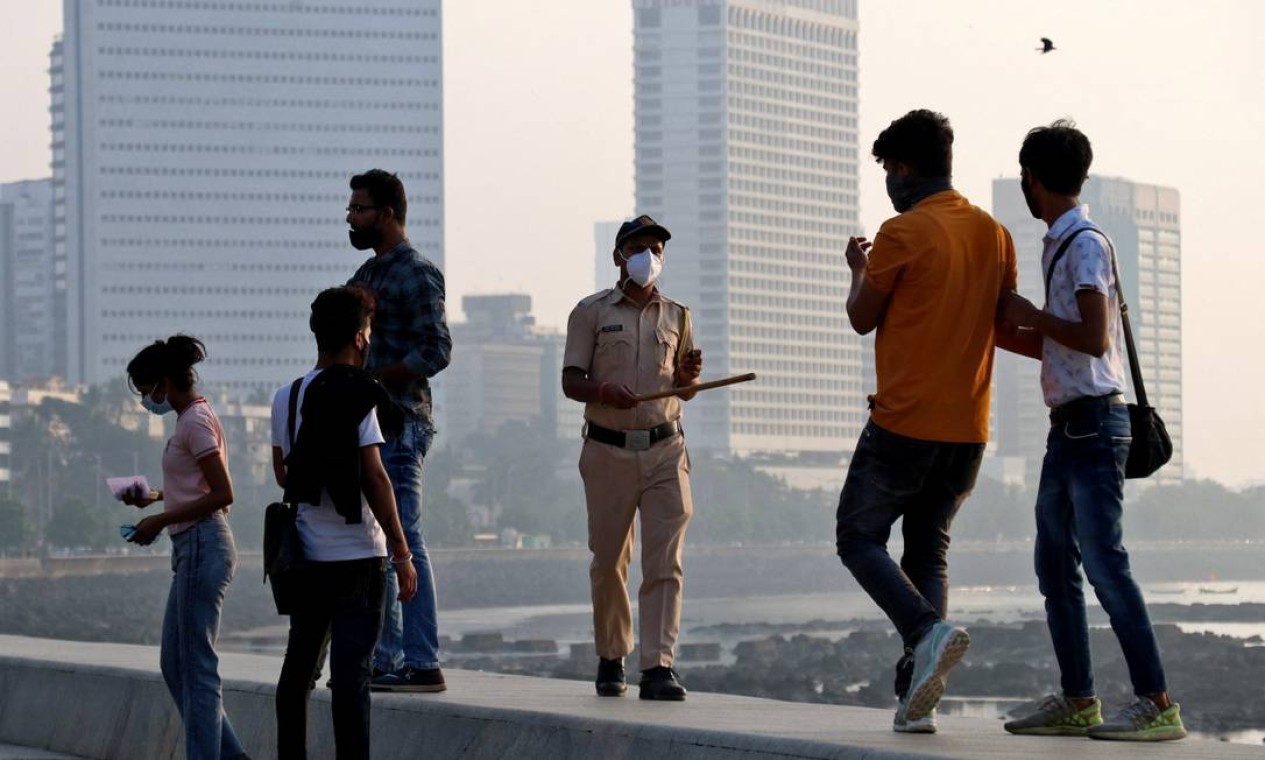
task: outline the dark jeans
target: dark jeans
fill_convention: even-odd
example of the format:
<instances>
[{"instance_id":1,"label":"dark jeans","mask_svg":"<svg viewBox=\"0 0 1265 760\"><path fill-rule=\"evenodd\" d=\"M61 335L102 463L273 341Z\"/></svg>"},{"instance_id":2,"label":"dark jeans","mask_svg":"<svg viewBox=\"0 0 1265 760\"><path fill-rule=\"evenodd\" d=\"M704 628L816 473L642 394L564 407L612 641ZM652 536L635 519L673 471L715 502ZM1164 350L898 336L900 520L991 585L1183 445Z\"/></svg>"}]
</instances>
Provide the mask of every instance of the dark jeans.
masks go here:
<instances>
[{"instance_id":1,"label":"dark jeans","mask_svg":"<svg viewBox=\"0 0 1265 760\"><path fill-rule=\"evenodd\" d=\"M370 743L370 697L369 688L373 651L380 631L385 591L386 559L374 558L344 561L311 563L305 583L311 594L290 618L289 638L276 694L278 760L306 760L308 702L328 646L332 684L332 710L337 760L368 760Z\"/></svg>"},{"instance_id":2,"label":"dark jeans","mask_svg":"<svg viewBox=\"0 0 1265 760\"><path fill-rule=\"evenodd\" d=\"M950 523L974 486L983 455L984 444L935 442L909 438L884 430L870 420L863 431L851 461L838 506L836 533L838 554L864 590L874 599L897 628L907 652L897 668L896 693L902 698L907 694L912 663L909 653L928 629L945 617L948 599L947 555ZM904 550L899 566L888 554L887 544L893 524L901 518Z\"/></svg>"},{"instance_id":3,"label":"dark jeans","mask_svg":"<svg viewBox=\"0 0 1265 760\"><path fill-rule=\"evenodd\" d=\"M1087 697L1095 694L1081 567L1091 583L1123 651L1135 693L1143 695L1166 691L1165 677L1156 640L1142 594L1131 573L1128 555L1122 543L1124 467L1132 434L1126 406L1119 404L1091 409L1050 428L1036 504L1037 535L1035 553L1036 569L1065 696Z\"/></svg>"},{"instance_id":4,"label":"dark jeans","mask_svg":"<svg viewBox=\"0 0 1265 760\"><path fill-rule=\"evenodd\" d=\"M399 436L388 439L381 450L384 466L391 481L401 523L418 577L417 593L411 601L405 604L398 601L398 580L393 567L388 570L386 607L381 637L375 653L375 666L388 673L405 668L425 670L439 668L437 610L435 584L422 529L423 483L423 463L435 435L430 423L413 416L407 416Z\"/></svg>"}]
</instances>

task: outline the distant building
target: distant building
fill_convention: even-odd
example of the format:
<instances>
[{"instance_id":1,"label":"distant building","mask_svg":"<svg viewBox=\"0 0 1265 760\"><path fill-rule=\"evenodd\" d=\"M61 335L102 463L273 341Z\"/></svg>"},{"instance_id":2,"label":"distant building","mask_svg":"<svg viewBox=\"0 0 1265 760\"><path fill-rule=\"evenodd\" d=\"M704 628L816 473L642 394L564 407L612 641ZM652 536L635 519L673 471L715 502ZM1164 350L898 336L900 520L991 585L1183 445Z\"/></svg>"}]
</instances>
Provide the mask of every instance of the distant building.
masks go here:
<instances>
[{"instance_id":1,"label":"distant building","mask_svg":"<svg viewBox=\"0 0 1265 760\"><path fill-rule=\"evenodd\" d=\"M635 74L636 212L654 216L674 233L663 277L664 292L690 306L705 364L705 379L753 371L759 375L757 382L701 395L687 406L685 424L693 450L724 454L839 452L851 450L867 415L862 379L862 348L843 311L850 277L841 249L850 235L858 234L857 37L859 30L856 0L633 0Z\"/></svg>"},{"instance_id":2,"label":"distant building","mask_svg":"<svg viewBox=\"0 0 1265 760\"><path fill-rule=\"evenodd\" d=\"M57 351L59 323L65 316L57 310L59 297L54 254L53 194L51 179L0 184L0 377L13 382L43 381L56 376L65 376L64 357Z\"/></svg>"},{"instance_id":3,"label":"distant building","mask_svg":"<svg viewBox=\"0 0 1265 760\"><path fill-rule=\"evenodd\" d=\"M594 227L595 257L594 262L594 292L604 290L615 286L618 278L618 271L613 260L614 241L622 221L595 222Z\"/></svg>"},{"instance_id":4,"label":"distant building","mask_svg":"<svg viewBox=\"0 0 1265 760\"><path fill-rule=\"evenodd\" d=\"M1126 179L1090 176L1079 198L1089 206L1091 218L1108 233L1114 244L1150 403L1160 411L1175 445L1173 460L1150 480L1166 484L1182 480L1184 470L1181 341L1181 225L1179 193L1176 189L1134 182ZM1024 458L1028 484L1033 485L1041 463L1049 423L1039 384L1039 363L999 351L994 381L998 455ZM996 179L993 184L994 216L1011 230L1018 251L1020 292L1038 305L1044 303L1044 286L1040 260L1046 224L1031 217L1016 179Z\"/></svg>"},{"instance_id":5,"label":"distant building","mask_svg":"<svg viewBox=\"0 0 1265 760\"><path fill-rule=\"evenodd\" d=\"M223 398L215 403L215 411L224 430L230 453L237 462L245 463L247 468L244 473L238 464L233 471L233 477L258 486L274 482L272 463L271 404L257 404L243 403Z\"/></svg>"},{"instance_id":6,"label":"distant building","mask_svg":"<svg viewBox=\"0 0 1265 760\"><path fill-rule=\"evenodd\" d=\"M461 350L454 350L452 362L443 374L445 408L442 433L444 445L457 444L475 432L493 433L507 422L542 423L563 439L579 440L583 406L561 396L562 352L566 337L557 331L539 329L531 312L531 297L525 294L465 295L462 304L467 320L451 326L454 342Z\"/></svg>"},{"instance_id":7,"label":"distant building","mask_svg":"<svg viewBox=\"0 0 1265 760\"><path fill-rule=\"evenodd\" d=\"M7 382L0 380L0 497L6 497L11 495L12 487L12 466L11 462L12 452L12 394L11 389Z\"/></svg>"},{"instance_id":8,"label":"distant building","mask_svg":"<svg viewBox=\"0 0 1265 760\"><path fill-rule=\"evenodd\" d=\"M350 176L376 166L399 173L409 193L407 224L411 239L425 256L444 266L441 0L206 3L169 0L64 0L64 34L51 55L54 189L58 201L56 255L66 270L68 379L89 384L120 375L127 360L144 343L180 330L204 339L210 356L200 369L204 383L240 391L271 390L311 366L310 303L320 289L344 282L367 255L349 247L344 219Z\"/></svg>"}]
</instances>

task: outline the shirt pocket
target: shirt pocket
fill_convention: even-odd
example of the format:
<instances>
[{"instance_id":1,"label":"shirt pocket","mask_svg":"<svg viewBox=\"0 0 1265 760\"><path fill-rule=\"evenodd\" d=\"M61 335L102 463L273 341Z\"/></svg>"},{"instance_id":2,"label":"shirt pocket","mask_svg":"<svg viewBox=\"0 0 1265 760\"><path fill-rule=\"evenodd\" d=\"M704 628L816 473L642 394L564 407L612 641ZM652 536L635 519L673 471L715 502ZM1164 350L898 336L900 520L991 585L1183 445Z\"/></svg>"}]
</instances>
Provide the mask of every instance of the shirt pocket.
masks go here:
<instances>
[{"instance_id":1,"label":"shirt pocket","mask_svg":"<svg viewBox=\"0 0 1265 760\"><path fill-rule=\"evenodd\" d=\"M606 377L618 373L621 369L634 366L635 360L635 346L632 334L627 331L613 331L609 332L600 332L597 337L593 360L593 369L599 378Z\"/></svg>"},{"instance_id":2,"label":"shirt pocket","mask_svg":"<svg viewBox=\"0 0 1265 760\"><path fill-rule=\"evenodd\" d=\"M680 334L677 329L659 326L656 330L656 338L660 369L670 372L674 372L676 368L676 358L680 340Z\"/></svg>"}]
</instances>

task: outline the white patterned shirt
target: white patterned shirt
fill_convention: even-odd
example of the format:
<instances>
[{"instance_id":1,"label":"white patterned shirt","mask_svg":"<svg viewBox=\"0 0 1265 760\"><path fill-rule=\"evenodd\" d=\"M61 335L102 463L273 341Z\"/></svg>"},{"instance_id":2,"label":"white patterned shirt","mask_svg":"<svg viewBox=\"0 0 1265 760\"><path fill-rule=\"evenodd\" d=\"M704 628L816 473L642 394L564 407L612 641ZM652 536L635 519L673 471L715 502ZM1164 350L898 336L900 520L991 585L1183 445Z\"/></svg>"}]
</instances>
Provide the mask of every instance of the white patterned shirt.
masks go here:
<instances>
[{"instance_id":1,"label":"white patterned shirt","mask_svg":"<svg viewBox=\"0 0 1265 760\"><path fill-rule=\"evenodd\" d=\"M1041 385L1046 405L1053 408L1078 398L1124 392L1127 386L1127 360L1120 312L1119 297L1112 266L1111 252L1104 234L1088 231L1077 235L1055 267L1050 283L1044 311L1067 321L1080 322L1081 317L1076 298L1077 292L1089 290L1106 295L1108 299L1107 311L1109 347L1101 358L1063 346L1046 336L1043 341L1043 356L1041 368ZM1043 240L1042 272L1048 274L1051 260L1064 240L1076 230L1092 226L1086 205L1081 205L1062 214L1050 228Z\"/></svg>"}]
</instances>

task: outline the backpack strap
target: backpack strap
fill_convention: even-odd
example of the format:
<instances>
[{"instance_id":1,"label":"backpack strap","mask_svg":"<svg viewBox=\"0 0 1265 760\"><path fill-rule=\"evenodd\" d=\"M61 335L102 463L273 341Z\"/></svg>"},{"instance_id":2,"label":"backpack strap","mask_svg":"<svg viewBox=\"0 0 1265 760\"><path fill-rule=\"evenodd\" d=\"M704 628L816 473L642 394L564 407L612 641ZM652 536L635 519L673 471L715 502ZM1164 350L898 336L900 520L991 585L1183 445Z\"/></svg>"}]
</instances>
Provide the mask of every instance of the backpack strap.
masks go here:
<instances>
[{"instance_id":1,"label":"backpack strap","mask_svg":"<svg viewBox=\"0 0 1265 760\"><path fill-rule=\"evenodd\" d=\"M295 427L298 407L298 401L302 384L304 378L300 377L293 382L290 390L288 408L287 432L290 444L292 450L296 439Z\"/></svg>"}]
</instances>

